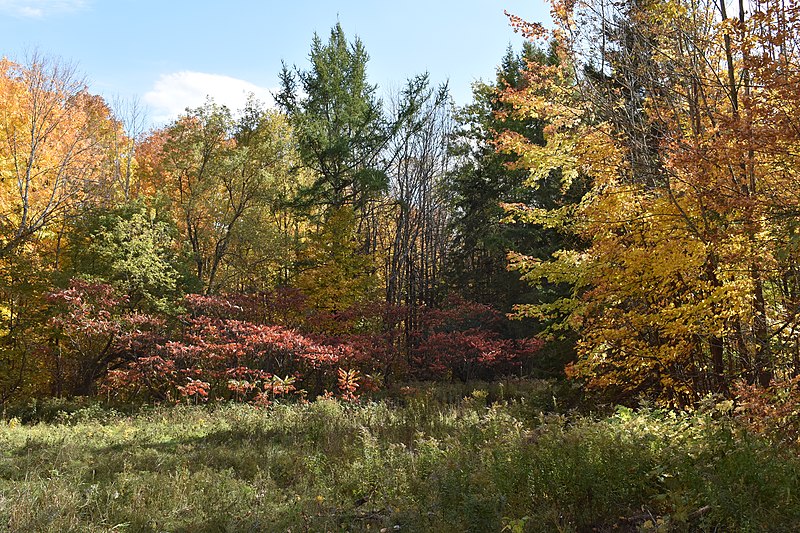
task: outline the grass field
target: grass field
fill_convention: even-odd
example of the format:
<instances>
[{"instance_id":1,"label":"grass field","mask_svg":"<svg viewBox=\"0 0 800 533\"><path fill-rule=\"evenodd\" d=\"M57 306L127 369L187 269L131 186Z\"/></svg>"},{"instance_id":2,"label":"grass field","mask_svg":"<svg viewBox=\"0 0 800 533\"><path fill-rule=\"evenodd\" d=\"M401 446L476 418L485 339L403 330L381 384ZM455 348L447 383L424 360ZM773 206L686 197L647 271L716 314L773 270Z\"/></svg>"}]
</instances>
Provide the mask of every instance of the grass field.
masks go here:
<instances>
[{"instance_id":1,"label":"grass field","mask_svg":"<svg viewBox=\"0 0 800 533\"><path fill-rule=\"evenodd\" d=\"M720 412L710 409L702 414L680 415L650 410L620 410L605 416L548 413L547 401L518 398L487 404L488 392L479 390L459 400L428 388L400 400L351 405L328 400L259 409L242 405L147 408L126 415L96 406L49 416L47 421L28 422L25 415L0 422L0 526L12 531L88 532L93 531L557 531L787 531L800 529L800 461L796 453L745 433Z\"/></svg>"}]
</instances>

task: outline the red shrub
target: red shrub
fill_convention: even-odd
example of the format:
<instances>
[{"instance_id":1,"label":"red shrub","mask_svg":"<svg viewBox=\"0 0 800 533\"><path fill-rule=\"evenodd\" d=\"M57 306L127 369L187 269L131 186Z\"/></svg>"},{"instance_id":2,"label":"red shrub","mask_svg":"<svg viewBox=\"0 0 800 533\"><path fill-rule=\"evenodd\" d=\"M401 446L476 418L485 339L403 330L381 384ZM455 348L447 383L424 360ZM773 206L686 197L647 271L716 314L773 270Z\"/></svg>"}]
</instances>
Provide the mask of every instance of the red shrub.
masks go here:
<instances>
[{"instance_id":1,"label":"red shrub","mask_svg":"<svg viewBox=\"0 0 800 533\"><path fill-rule=\"evenodd\" d=\"M319 343L295 331L282 326L258 324L225 316L244 317L247 308L239 301L216 297L189 295L185 301L190 313L180 317L181 328L172 335L172 340L155 347L159 354L157 358L147 357L138 358L112 373L106 383L107 388L129 396L142 394L164 400L172 400L182 396L204 401L211 399L228 399L266 404L277 396L295 392L295 380L308 385L316 390L326 385L331 388L336 382L335 368L348 349Z\"/></svg>"},{"instance_id":2,"label":"red shrub","mask_svg":"<svg viewBox=\"0 0 800 533\"><path fill-rule=\"evenodd\" d=\"M120 397L172 401L183 399L196 402L223 399L268 403L278 396L298 392L299 386L312 395L338 389L343 397L353 401L358 390L375 390L391 378L410 376L433 379L487 379L516 372L524 360L539 350L540 341L510 339L502 333L506 318L492 307L451 298L442 309L418 309L380 304L357 305L336 313L307 309L301 293L288 289L269 294L217 296L187 295L182 304L187 312L175 318L139 314L129 309L125 297L119 295L108 285L74 281L69 288L50 295L58 311L51 322L56 340L53 354L55 383L73 383L64 392L87 394L101 381L103 393Z\"/></svg>"},{"instance_id":3,"label":"red shrub","mask_svg":"<svg viewBox=\"0 0 800 533\"><path fill-rule=\"evenodd\" d=\"M426 378L454 378L464 381L472 379L489 379L518 372L525 359L533 356L541 347L542 342L535 339L524 339L520 340L504 338L501 330L506 317L490 306L451 297L442 309L426 309L421 313L419 330L415 331L412 358L417 373Z\"/></svg>"},{"instance_id":4,"label":"red shrub","mask_svg":"<svg viewBox=\"0 0 800 533\"><path fill-rule=\"evenodd\" d=\"M795 445L800 445L800 376L789 379L776 380L766 389L762 387L744 382L737 383L733 389L737 406L735 410L736 418L751 431L767 436L777 442L783 442Z\"/></svg>"}]
</instances>

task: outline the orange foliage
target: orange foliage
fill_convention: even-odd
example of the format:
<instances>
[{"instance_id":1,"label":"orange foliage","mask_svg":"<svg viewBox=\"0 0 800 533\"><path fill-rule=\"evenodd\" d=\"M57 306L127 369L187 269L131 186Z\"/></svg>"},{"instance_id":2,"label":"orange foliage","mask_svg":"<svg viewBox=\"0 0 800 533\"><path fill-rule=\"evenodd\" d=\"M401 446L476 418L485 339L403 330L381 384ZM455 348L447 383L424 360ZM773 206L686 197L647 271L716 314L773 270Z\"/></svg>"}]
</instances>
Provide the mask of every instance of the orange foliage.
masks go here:
<instances>
[{"instance_id":1,"label":"orange foliage","mask_svg":"<svg viewBox=\"0 0 800 533\"><path fill-rule=\"evenodd\" d=\"M0 60L0 174L0 257L10 253L19 246L35 238L76 205L109 197L111 193L107 179L110 161L109 152L113 137L120 129L102 98L89 94L70 66L48 58L32 56L27 64L18 64L5 59Z\"/></svg>"}]
</instances>

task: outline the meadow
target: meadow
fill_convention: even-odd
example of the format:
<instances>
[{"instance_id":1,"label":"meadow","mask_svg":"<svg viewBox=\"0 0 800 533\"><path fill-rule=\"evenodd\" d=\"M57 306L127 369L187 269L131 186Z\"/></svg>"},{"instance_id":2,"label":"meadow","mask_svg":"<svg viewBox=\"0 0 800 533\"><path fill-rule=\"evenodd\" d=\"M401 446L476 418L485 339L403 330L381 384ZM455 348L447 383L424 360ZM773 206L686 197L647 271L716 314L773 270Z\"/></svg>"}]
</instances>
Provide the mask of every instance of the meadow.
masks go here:
<instances>
[{"instance_id":1,"label":"meadow","mask_svg":"<svg viewBox=\"0 0 800 533\"><path fill-rule=\"evenodd\" d=\"M294 531L788 531L800 528L800 458L791 447L748 432L730 413L731 404L710 402L692 413L619 407L609 412L582 413L559 405L558 395L570 392L546 382L484 385L417 385L404 388L397 396L351 404L333 399L258 407L241 404L129 408L125 413L106 406L51 402L8 411L0 429L0 523L10 531L74 532L133 531Z\"/></svg>"}]
</instances>

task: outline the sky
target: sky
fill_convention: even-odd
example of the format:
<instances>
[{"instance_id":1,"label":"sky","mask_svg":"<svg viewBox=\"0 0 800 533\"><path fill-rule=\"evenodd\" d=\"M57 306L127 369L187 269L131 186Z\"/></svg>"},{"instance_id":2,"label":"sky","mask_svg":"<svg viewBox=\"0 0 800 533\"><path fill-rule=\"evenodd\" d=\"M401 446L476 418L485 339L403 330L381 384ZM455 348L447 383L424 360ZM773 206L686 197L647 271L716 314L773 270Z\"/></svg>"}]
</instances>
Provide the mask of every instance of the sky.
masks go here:
<instances>
[{"instance_id":1,"label":"sky","mask_svg":"<svg viewBox=\"0 0 800 533\"><path fill-rule=\"evenodd\" d=\"M465 105L471 100L471 84L476 80L491 80L509 44L519 50L523 40L510 29L504 10L532 21L548 21L550 9L545 0L409 0L390 2L378 0L297 0L285 2L247 0L0 0L0 55L21 62L32 50L74 63L86 77L90 91L108 99L136 99L146 107L151 126L166 124L188 107L200 106L208 95L235 110L241 108L249 92L268 104L277 87L282 61L306 70L311 41L315 31L325 42L333 25L340 22L349 40L359 35L369 55L368 78L383 92L398 88L410 77L428 71L434 83L448 82L456 105Z\"/></svg>"}]
</instances>

